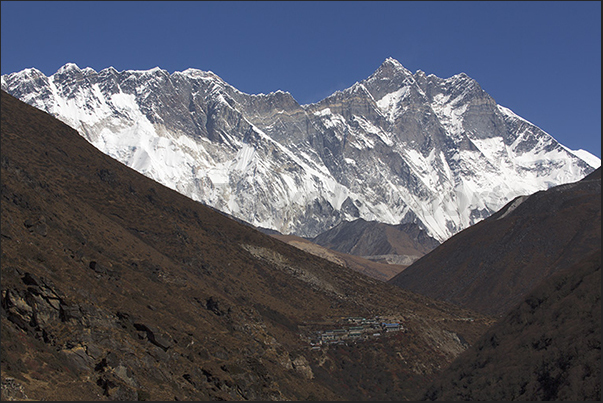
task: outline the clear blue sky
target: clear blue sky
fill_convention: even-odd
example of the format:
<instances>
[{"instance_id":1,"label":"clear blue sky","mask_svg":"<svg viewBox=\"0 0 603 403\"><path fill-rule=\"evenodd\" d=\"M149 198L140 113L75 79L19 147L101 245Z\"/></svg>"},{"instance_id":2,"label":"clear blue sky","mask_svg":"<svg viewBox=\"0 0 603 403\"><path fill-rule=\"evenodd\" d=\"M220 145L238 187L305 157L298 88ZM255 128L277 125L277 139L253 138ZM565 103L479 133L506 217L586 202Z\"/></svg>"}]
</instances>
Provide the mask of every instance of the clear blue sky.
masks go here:
<instances>
[{"instance_id":1,"label":"clear blue sky","mask_svg":"<svg viewBox=\"0 0 603 403\"><path fill-rule=\"evenodd\" d=\"M119 70L161 68L173 73L191 67L214 72L239 90L249 93L268 93L279 89L290 92L301 104L314 102L366 78L388 57L393 57L414 73L418 69L446 78L463 71L474 79L499 103L540 127L569 148L586 150L601 158L601 1L477 2L376 2L289 2L229 2L225 1L211 2L29 2L1 1L1 73L6 74L34 66L49 76L68 61L97 70L112 66Z\"/></svg>"}]
</instances>

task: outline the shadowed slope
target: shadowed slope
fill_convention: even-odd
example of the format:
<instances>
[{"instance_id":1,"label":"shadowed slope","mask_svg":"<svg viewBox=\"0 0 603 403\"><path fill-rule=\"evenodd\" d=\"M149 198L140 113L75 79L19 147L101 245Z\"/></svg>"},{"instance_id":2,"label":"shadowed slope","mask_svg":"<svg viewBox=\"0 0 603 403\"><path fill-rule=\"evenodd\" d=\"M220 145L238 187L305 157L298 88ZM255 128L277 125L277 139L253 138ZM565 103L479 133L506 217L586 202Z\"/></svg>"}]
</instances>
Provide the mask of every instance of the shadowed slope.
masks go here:
<instances>
[{"instance_id":1,"label":"shadowed slope","mask_svg":"<svg viewBox=\"0 0 603 403\"><path fill-rule=\"evenodd\" d=\"M310 240L324 247L341 252L358 256L362 256L370 259L382 256L381 260L386 260L385 256L398 257L398 263L408 265L413 261L429 252L439 245L438 241L430 236L416 224L412 223L393 225L359 219L351 222L344 222ZM408 263L402 263L405 257Z\"/></svg>"},{"instance_id":2,"label":"shadowed slope","mask_svg":"<svg viewBox=\"0 0 603 403\"><path fill-rule=\"evenodd\" d=\"M479 400L483 401L534 400L544 401L557 400L572 401L601 400L601 249L569 268L559 272L547 279L491 329L473 346L454 361L436 380L421 397L425 400Z\"/></svg>"},{"instance_id":3,"label":"shadowed slope","mask_svg":"<svg viewBox=\"0 0 603 403\"><path fill-rule=\"evenodd\" d=\"M2 92L1 160L2 176L2 338L2 398L63 400L167 400L378 399L407 398L462 351L481 334L490 322L475 313L422 297L343 268L278 241L152 181L98 151L73 129ZM342 316L393 316L401 319L409 332L358 345L350 355L347 346L310 350L304 333L308 323L333 324ZM474 322L463 320L472 315Z\"/></svg>"},{"instance_id":4,"label":"shadowed slope","mask_svg":"<svg viewBox=\"0 0 603 403\"><path fill-rule=\"evenodd\" d=\"M454 236L389 281L390 283L424 295L454 303L486 314L502 314L515 305L532 289L555 272L570 266L601 246L601 182L600 168L579 182L559 186L527 196L518 197L490 217Z\"/></svg>"}]
</instances>

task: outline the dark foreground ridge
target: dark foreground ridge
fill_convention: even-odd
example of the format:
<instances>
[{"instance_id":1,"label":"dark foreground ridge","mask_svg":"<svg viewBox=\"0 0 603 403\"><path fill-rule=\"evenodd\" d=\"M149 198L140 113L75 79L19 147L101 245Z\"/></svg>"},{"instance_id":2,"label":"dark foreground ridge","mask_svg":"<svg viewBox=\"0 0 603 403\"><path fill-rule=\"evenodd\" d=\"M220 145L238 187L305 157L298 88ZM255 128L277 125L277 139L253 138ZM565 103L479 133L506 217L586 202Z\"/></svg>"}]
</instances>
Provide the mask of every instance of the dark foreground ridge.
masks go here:
<instances>
[{"instance_id":1,"label":"dark foreground ridge","mask_svg":"<svg viewBox=\"0 0 603 403\"><path fill-rule=\"evenodd\" d=\"M392 279L391 283L485 313L501 315L501 319L469 349L458 357L419 397L424 400L475 400L486 401L567 400L601 400L601 168L579 181L515 199L490 217L456 235Z\"/></svg>"},{"instance_id":2,"label":"dark foreground ridge","mask_svg":"<svg viewBox=\"0 0 603 403\"><path fill-rule=\"evenodd\" d=\"M482 315L412 293L349 270L274 239L148 179L98 151L72 129L48 115L2 92L1 125L1 224L2 248L1 353L2 399L79 400L409 400L485 331L493 321ZM318 331L338 330L342 318L376 318L396 318L405 330L355 343L351 340L316 345Z\"/></svg>"},{"instance_id":3,"label":"dark foreground ridge","mask_svg":"<svg viewBox=\"0 0 603 403\"><path fill-rule=\"evenodd\" d=\"M485 314L502 315L519 303L531 290L553 274L571 266L601 247L601 169L599 168L580 181L558 186L526 196L520 196L483 221L457 234L393 278L389 282L409 290L434 298L451 302Z\"/></svg>"},{"instance_id":4,"label":"dark foreground ridge","mask_svg":"<svg viewBox=\"0 0 603 403\"><path fill-rule=\"evenodd\" d=\"M469 350L460 356L428 389L423 396L423 400L536 401L601 401L601 250L599 249L568 269L563 270L550 277L492 328Z\"/></svg>"}]
</instances>

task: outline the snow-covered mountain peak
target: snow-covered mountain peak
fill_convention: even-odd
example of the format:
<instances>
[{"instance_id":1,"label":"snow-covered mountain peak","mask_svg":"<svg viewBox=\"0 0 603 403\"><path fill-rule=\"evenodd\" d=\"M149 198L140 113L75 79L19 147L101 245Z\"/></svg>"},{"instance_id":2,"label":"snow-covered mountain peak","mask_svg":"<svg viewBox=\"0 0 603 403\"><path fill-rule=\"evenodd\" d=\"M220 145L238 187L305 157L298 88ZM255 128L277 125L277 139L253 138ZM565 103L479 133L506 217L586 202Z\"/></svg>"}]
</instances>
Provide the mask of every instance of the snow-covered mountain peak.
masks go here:
<instances>
[{"instance_id":1,"label":"snow-covered mountain peak","mask_svg":"<svg viewBox=\"0 0 603 403\"><path fill-rule=\"evenodd\" d=\"M380 68L382 68L385 70L392 68L391 69L407 72L408 70L397 60L391 57L389 57L385 59L385 61L381 64Z\"/></svg>"},{"instance_id":2,"label":"snow-covered mountain peak","mask_svg":"<svg viewBox=\"0 0 603 403\"><path fill-rule=\"evenodd\" d=\"M424 78L426 77L426 73L420 69L415 72L414 76L418 78Z\"/></svg>"},{"instance_id":3,"label":"snow-covered mountain peak","mask_svg":"<svg viewBox=\"0 0 603 403\"><path fill-rule=\"evenodd\" d=\"M59 68L55 74L66 74L75 71L81 71L77 64L69 62Z\"/></svg>"},{"instance_id":4,"label":"snow-covered mountain peak","mask_svg":"<svg viewBox=\"0 0 603 403\"><path fill-rule=\"evenodd\" d=\"M465 73L459 73L445 79L437 79L439 80L443 80L447 86L460 87L467 89L471 87L477 87L481 88L477 82Z\"/></svg>"},{"instance_id":5,"label":"snow-covered mountain peak","mask_svg":"<svg viewBox=\"0 0 603 403\"><path fill-rule=\"evenodd\" d=\"M396 60L392 58L387 58L368 79L364 81L391 81L398 82L403 80L409 77L412 77L412 73Z\"/></svg>"},{"instance_id":6,"label":"snow-covered mountain peak","mask_svg":"<svg viewBox=\"0 0 603 403\"><path fill-rule=\"evenodd\" d=\"M286 95L291 95L288 91L284 91L280 89L277 89L279 90L269 92L269 95L283 95L288 96Z\"/></svg>"},{"instance_id":7,"label":"snow-covered mountain peak","mask_svg":"<svg viewBox=\"0 0 603 403\"><path fill-rule=\"evenodd\" d=\"M189 79L197 80L201 80L223 87L229 87L235 89L227 83L220 77L212 71L205 71L198 69L193 68L189 68L181 72L176 71L171 75L182 76Z\"/></svg>"},{"instance_id":8,"label":"snow-covered mountain peak","mask_svg":"<svg viewBox=\"0 0 603 403\"><path fill-rule=\"evenodd\" d=\"M2 75L2 84L6 81L25 81L42 78L46 78L46 76L39 70L35 68L26 68L26 69L6 75Z\"/></svg>"},{"instance_id":9,"label":"snow-covered mountain peak","mask_svg":"<svg viewBox=\"0 0 603 403\"><path fill-rule=\"evenodd\" d=\"M44 76L45 78L45 75L39 70L35 68L27 68L29 69L25 69L21 72L13 73L17 75L20 75L18 74L23 73L22 77L32 77L36 78Z\"/></svg>"},{"instance_id":10,"label":"snow-covered mountain peak","mask_svg":"<svg viewBox=\"0 0 603 403\"><path fill-rule=\"evenodd\" d=\"M123 71L124 74L132 76L145 76L149 77L160 76L164 77L170 75L168 71L160 68L161 67L155 67L150 69L144 70L140 70L132 69Z\"/></svg>"},{"instance_id":11,"label":"snow-covered mountain peak","mask_svg":"<svg viewBox=\"0 0 603 403\"><path fill-rule=\"evenodd\" d=\"M583 178L593 169L581 153L568 151L546 133L497 103L464 73L445 79L419 72L413 74L390 57L369 77L314 104L300 106L288 92L279 90L266 94L246 94L231 86L214 73L191 68L170 75L162 69L116 71L113 67L97 72L68 65L48 78L34 68L2 77L2 89L72 125L95 146L116 159L167 186L254 225L311 238L344 220L351 221L358 218L392 224L414 222L440 241L490 215L514 197Z\"/></svg>"},{"instance_id":12,"label":"snow-covered mountain peak","mask_svg":"<svg viewBox=\"0 0 603 403\"><path fill-rule=\"evenodd\" d=\"M161 67L156 66L148 70L143 70L142 73L145 74L154 75L158 74L163 75L169 75L169 72L166 70L159 68Z\"/></svg>"},{"instance_id":13,"label":"snow-covered mountain peak","mask_svg":"<svg viewBox=\"0 0 603 403\"><path fill-rule=\"evenodd\" d=\"M463 80L470 79L470 77L465 73L463 71L452 76L451 79L459 80Z\"/></svg>"},{"instance_id":14,"label":"snow-covered mountain peak","mask_svg":"<svg viewBox=\"0 0 603 403\"><path fill-rule=\"evenodd\" d=\"M115 67L111 66L110 66L103 69L98 72L99 75L114 75L119 73L119 72Z\"/></svg>"}]
</instances>

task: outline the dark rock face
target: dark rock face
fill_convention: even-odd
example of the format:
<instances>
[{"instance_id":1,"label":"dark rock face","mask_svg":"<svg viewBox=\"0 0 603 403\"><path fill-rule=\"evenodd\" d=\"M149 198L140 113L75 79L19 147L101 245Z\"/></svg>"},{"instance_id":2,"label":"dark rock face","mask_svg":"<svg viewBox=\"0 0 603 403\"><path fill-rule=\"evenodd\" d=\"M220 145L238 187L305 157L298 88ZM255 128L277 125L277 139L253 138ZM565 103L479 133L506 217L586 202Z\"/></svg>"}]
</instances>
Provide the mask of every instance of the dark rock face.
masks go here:
<instances>
[{"instance_id":1,"label":"dark rock face","mask_svg":"<svg viewBox=\"0 0 603 403\"><path fill-rule=\"evenodd\" d=\"M312 239L313 243L338 251L359 256L390 255L414 256L419 257L429 252L439 245L438 241L431 237L415 223L400 224L395 226L359 219L351 222L344 222Z\"/></svg>"},{"instance_id":2,"label":"dark rock face","mask_svg":"<svg viewBox=\"0 0 603 403\"><path fill-rule=\"evenodd\" d=\"M280 91L266 95L248 95L237 90L212 73L191 69L169 75L165 70L127 71L81 69L70 63L48 78L34 68L2 77L2 89L66 122L102 151L160 183L258 227L311 238L341 223L359 218L391 224L414 222L426 230L429 236L442 241L493 213L514 197L579 179L594 169L559 145L551 136L496 103L476 82L463 73L445 79L406 70L397 60L387 59L370 77L313 105L299 105L290 94ZM99 171L102 180L111 181L110 172Z\"/></svg>"}]
</instances>

